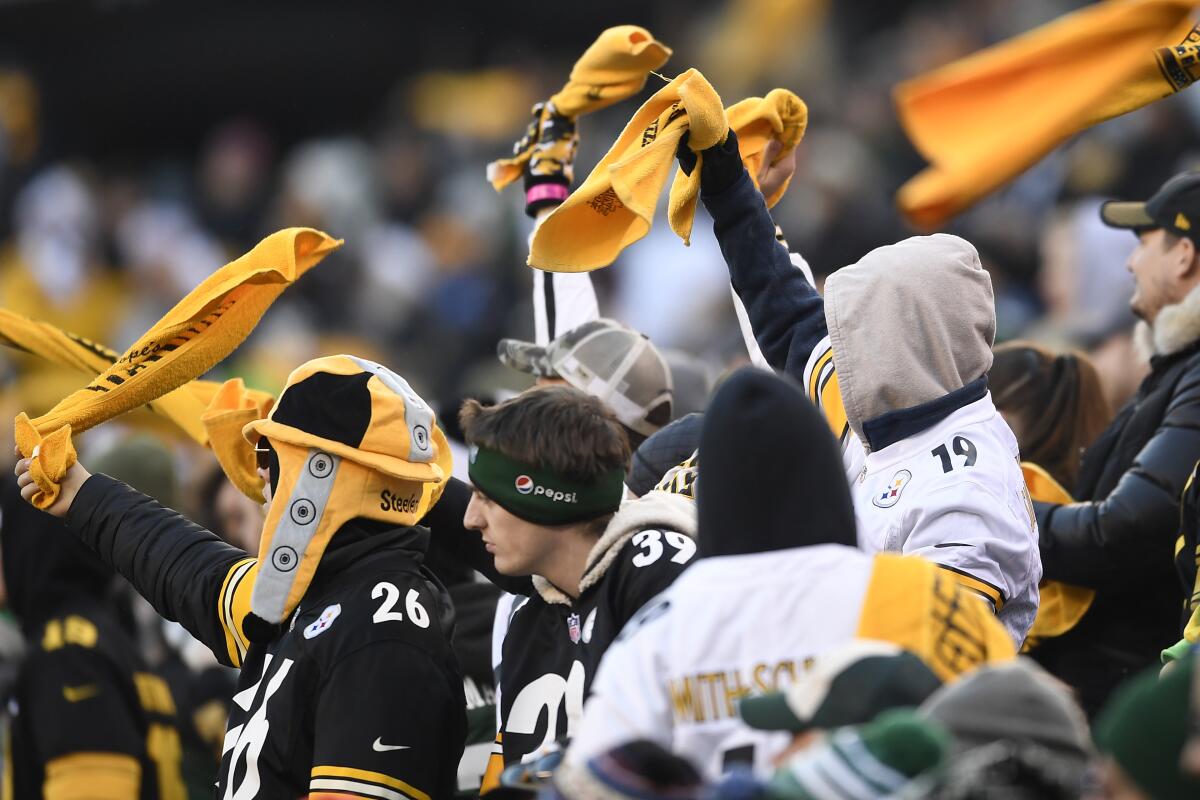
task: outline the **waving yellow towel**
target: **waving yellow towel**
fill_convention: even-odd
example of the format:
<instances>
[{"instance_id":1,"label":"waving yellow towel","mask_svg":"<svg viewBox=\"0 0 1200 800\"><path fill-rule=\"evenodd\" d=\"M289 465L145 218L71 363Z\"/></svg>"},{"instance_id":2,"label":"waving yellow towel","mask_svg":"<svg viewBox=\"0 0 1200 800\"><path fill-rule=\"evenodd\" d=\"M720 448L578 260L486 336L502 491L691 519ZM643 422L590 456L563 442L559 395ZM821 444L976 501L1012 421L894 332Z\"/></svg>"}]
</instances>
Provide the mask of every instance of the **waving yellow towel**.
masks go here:
<instances>
[{"instance_id":1,"label":"waving yellow towel","mask_svg":"<svg viewBox=\"0 0 1200 800\"><path fill-rule=\"evenodd\" d=\"M541 223L533 238L528 264L545 270L567 272L589 271L610 264L623 248L645 236L650 228L661 192L675 166L675 152L684 133L690 129L689 145L698 152L725 141L728 125L719 96L699 71L690 68L656 93L637 111L611 148L580 187ZM690 177L676 178L671 191L669 211L673 227L694 208L699 187L700 169L696 168ZM691 230L689 216L683 237Z\"/></svg>"},{"instance_id":2,"label":"waving yellow towel","mask_svg":"<svg viewBox=\"0 0 1200 800\"><path fill-rule=\"evenodd\" d=\"M807 122L807 106L798 96L786 89L775 88L763 98L753 97L742 100L726 110L729 125L735 132L738 138L739 152L751 178L756 182L762 168L767 144L776 139L783 145L774 162L786 157L799 143L805 133ZM790 176L771 197L765 198L768 207L773 207L784 195L790 183Z\"/></svg>"},{"instance_id":3,"label":"waving yellow towel","mask_svg":"<svg viewBox=\"0 0 1200 800\"><path fill-rule=\"evenodd\" d=\"M206 372L240 344L280 293L342 243L314 229L292 228L275 233L259 243L252 251L213 273L163 317L118 360L84 388L68 396L46 414L32 421L23 413L17 416L15 430L17 445L24 458L33 458L30 473L39 488L32 501L38 508L47 508L57 499L61 478L76 459L70 439L71 431L82 431L162 396Z\"/></svg>"},{"instance_id":4,"label":"waving yellow towel","mask_svg":"<svg viewBox=\"0 0 1200 800\"><path fill-rule=\"evenodd\" d=\"M573 118L599 110L632 96L642 90L650 72L661 67L672 55L671 49L655 39L648 30L634 25L622 25L606 29L578 60L571 72L567 84L549 100L557 113ZM527 137L520 142L521 149L511 158L492 162L488 168L488 178L498 192L520 178L525 164L530 157L537 138Z\"/></svg>"},{"instance_id":5,"label":"waving yellow towel","mask_svg":"<svg viewBox=\"0 0 1200 800\"><path fill-rule=\"evenodd\" d=\"M248 390L240 377L226 381L220 386L201 418L208 434L210 446L227 477L246 496L258 503L263 503L265 499L262 493L263 483L257 474L254 450L243 434L243 427L251 422L266 418L274 404L274 398L265 393Z\"/></svg>"},{"instance_id":6,"label":"waving yellow towel","mask_svg":"<svg viewBox=\"0 0 1200 800\"><path fill-rule=\"evenodd\" d=\"M89 378L106 371L120 358L121 354L101 344L61 329L44 321L31 319L0 308L0 344L37 356L57 365L77 370ZM147 403L151 410L168 418L193 440L203 446L209 445L209 437L202 419L205 410L223 385L216 381L198 380L191 381L177 389ZM247 389L247 394L260 404L273 398L267 393Z\"/></svg>"},{"instance_id":7,"label":"waving yellow towel","mask_svg":"<svg viewBox=\"0 0 1200 800\"><path fill-rule=\"evenodd\" d=\"M697 153L724 141L730 126L737 131L740 152L752 175L757 176L769 140L778 138L786 146L776 159L783 157L801 140L807 121L807 108L801 99L787 90L775 89L764 98L749 98L724 111L715 91L699 71L691 68L654 95L633 117L615 143L585 181L568 199L545 219L534 235L529 260L531 266L558 272L586 272L611 264L625 247L644 237L651 227L660 194L674 168L675 174L669 195L668 218L673 231L688 243L699 193L701 164L688 176L675 167L675 153L684 132L690 130L688 146ZM786 191L786 184L768 200L772 205Z\"/></svg>"},{"instance_id":8,"label":"waving yellow towel","mask_svg":"<svg viewBox=\"0 0 1200 800\"><path fill-rule=\"evenodd\" d=\"M1028 169L1066 139L1092 125L1133 110L1185 88L1196 80L1200 33L1192 28L1193 11L1200 5L1196 0L1112 0L1089 6L1022 35L897 86L894 91L899 117L911 141L931 165L900 188L896 200L901 211L916 225L933 228L968 207Z\"/></svg>"}]
</instances>

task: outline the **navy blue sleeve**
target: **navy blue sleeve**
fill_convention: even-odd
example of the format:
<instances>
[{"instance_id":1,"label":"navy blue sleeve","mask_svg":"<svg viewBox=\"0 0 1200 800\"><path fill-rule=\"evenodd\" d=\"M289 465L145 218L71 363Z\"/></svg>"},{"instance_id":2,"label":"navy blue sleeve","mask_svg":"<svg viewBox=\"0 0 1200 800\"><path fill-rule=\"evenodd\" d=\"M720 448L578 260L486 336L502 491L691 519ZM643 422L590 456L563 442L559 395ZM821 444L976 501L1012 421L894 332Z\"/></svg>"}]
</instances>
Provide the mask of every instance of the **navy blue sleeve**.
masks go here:
<instances>
[{"instance_id":1,"label":"navy blue sleeve","mask_svg":"<svg viewBox=\"0 0 1200 800\"><path fill-rule=\"evenodd\" d=\"M729 270L732 286L745 305L755 338L769 365L801 381L805 367L811 353L828 333L821 296L791 261L786 247L776 240L775 226L761 194L744 170L728 189L714 194L702 192L701 198L714 221L714 231ZM709 159L711 151L705 151L705 160Z\"/></svg>"}]
</instances>

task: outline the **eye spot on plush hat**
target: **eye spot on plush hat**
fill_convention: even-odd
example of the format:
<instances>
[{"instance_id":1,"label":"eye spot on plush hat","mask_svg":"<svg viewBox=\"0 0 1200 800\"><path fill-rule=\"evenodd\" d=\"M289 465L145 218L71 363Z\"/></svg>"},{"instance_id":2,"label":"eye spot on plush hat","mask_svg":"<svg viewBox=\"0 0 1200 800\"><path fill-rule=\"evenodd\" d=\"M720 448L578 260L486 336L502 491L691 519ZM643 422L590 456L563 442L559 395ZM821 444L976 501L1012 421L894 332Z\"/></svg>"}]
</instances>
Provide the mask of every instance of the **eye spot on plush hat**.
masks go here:
<instances>
[{"instance_id":1,"label":"eye spot on plush hat","mask_svg":"<svg viewBox=\"0 0 1200 800\"><path fill-rule=\"evenodd\" d=\"M288 572L295 568L298 558L296 552L293 548L286 546L282 546L275 549L272 555L272 563L275 568L282 572Z\"/></svg>"},{"instance_id":2,"label":"eye spot on plush hat","mask_svg":"<svg viewBox=\"0 0 1200 800\"><path fill-rule=\"evenodd\" d=\"M289 510L291 518L297 525L307 525L314 521L315 517L315 505L309 500L302 498L293 502Z\"/></svg>"},{"instance_id":3,"label":"eye spot on plush hat","mask_svg":"<svg viewBox=\"0 0 1200 800\"><path fill-rule=\"evenodd\" d=\"M332 471L333 465L333 459L328 453L318 452L311 457L308 468L311 475L316 478L320 479L328 477Z\"/></svg>"},{"instance_id":4,"label":"eye spot on plush hat","mask_svg":"<svg viewBox=\"0 0 1200 800\"><path fill-rule=\"evenodd\" d=\"M427 429L422 425L415 425L412 432L413 441L418 449L424 451L428 449L429 443L429 435Z\"/></svg>"}]
</instances>

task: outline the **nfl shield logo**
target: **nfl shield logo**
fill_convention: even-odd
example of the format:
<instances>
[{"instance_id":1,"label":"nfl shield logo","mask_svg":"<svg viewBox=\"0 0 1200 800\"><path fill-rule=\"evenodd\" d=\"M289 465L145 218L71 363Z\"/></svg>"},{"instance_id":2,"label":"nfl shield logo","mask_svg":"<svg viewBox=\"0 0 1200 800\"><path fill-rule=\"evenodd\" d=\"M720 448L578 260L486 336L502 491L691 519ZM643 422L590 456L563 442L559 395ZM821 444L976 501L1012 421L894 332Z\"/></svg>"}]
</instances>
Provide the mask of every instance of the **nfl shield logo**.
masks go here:
<instances>
[{"instance_id":1,"label":"nfl shield logo","mask_svg":"<svg viewBox=\"0 0 1200 800\"><path fill-rule=\"evenodd\" d=\"M579 614L573 613L567 617L568 630L572 642L576 644L580 643L582 636L581 622Z\"/></svg>"}]
</instances>

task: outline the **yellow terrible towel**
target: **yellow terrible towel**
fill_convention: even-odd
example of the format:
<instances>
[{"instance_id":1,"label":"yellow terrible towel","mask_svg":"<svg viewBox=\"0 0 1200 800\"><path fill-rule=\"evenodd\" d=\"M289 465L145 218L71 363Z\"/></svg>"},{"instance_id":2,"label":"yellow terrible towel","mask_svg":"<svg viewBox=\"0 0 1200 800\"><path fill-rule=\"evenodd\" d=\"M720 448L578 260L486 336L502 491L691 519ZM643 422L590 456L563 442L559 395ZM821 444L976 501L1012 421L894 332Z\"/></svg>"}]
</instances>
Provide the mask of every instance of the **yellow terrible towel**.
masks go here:
<instances>
[{"instance_id":1,"label":"yellow terrible towel","mask_svg":"<svg viewBox=\"0 0 1200 800\"><path fill-rule=\"evenodd\" d=\"M597 111L632 96L642 90L650 72L661 67L672 55L671 49L655 39L648 30L634 25L622 25L606 29L577 61L565 86L550 99L553 109L547 108L543 114L556 113L572 118ZM511 158L492 162L488 168L488 178L498 192L519 179L536 143L536 137L527 137L520 142L524 147Z\"/></svg>"},{"instance_id":2,"label":"yellow terrible towel","mask_svg":"<svg viewBox=\"0 0 1200 800\"><path fill-rule=\"evenodd\" d=\"M783 159L797 146L805 133L807 122L807 105L790 90L775 88L765 98L753 97L742 100L726 110L729 125L737 134L740 156L755 184L762 168L767 146L772 140L777 140L783 145L773 163ZM772 207L783 197L790 183L790 176L779 189L766 199L767 206Z\"/></svg>"},{"instance_id":3,"label":"yellow terrible towel","mask_svg":"<svg viewBox=\"0 0 1200 800\"><path fill-rule=\"evenodd\" d=\"M24 457L34 459L30 472L39 489L32 500L39 509L49 507L58 497L60 480L75 460L70 441L71 431L82 431L162 396L212 368L241 343L280 293L342 243L314 229L292 228L275 233L259 243L252 251L213 273L163 317L118 360L84 388L68 396L46 414L32 421L23 413L16 418L16 444ZM41 437L54 431L44 442Z\"/></svg>"},{"instance_id":4,"label":"yellow terrible towel","mask_svg":"<svg viewBox=\"0 0 1200 800\"><path fill-rule=\"evenodd\" d=\"M1038 645L1042 640L1063 635L1077 625L1090 608L1094 600L1095 591L1090 588L1044 579L1039 585L1040 601L1037 614L1022 647L1022 653L1028 652ZM1021 462L1021 468L1031 500L1063 504L1074 502L1070 494L1041 467L1029 462Z\"/></svg>"},{"instance_id":5,"label":"yellow terrible towel","mask_svg":"<svg viewBox=\"0 0 1200 800\"><path fill-rule=\"evenodd\" d=\"M1133 110L1185 88L1196 80L1200 33L1192 27L1192 11L1200 4L1194 0L1113 0L1089 6L1022 35L897 86L894 93L901 122L913 144L931 164L898 191L897 204L910 221L922 227L935 227L1019 175L1072 135L1092 125Z\"/></svg>"},{"instance_id":6,"label":"yellow terrible towel","mask_svg":"<svg viewBox=\"0 0 1200 800\"><path fill-rule=\"evenodd\" d=\"M242 432L245 425L267 417L274 403L274 398L268 394L247 389L241 377L226 381L220 386L201 418L208 434L210 446L227 477L246 496L258 503L264 503L263 484L257 473L256 460L253 448Z\"/></svg>"},{"instance_id":7,"label":"yellow terrible towel","mask_svg":"<svg viewBox=\"0 0 1200 800\"><path fill-rule=\"evenodd\" d=\"M651 226L660 195L675 164L675 154L682 135L690 130L689 147L698 153L725 140L729 127L719 96L699 71L690 68L656 93L637 111L611 148L580 187L545 219L533 236L528 264L541 269L562 272L590 271L610 264L624 248L645 236ZM687 241L699 192L701 164L688 177L679 171L670 189L669 218L673 230Z\"/></svg>"},{"instance_id":8,"label":"yellow terrible towel","mask_svg":"<svg viewBox=\"0 0 1200 800\"><path fill-rule=\"evenodd\" d=\"M120 357L119 353L103 345L59 328L44 321L31 319L0 308L0 344L37 356L57 365L77 370L90 378L108 370ZM168 418L199 445L206 446L209 441L201 417L205 409L222 384L213 381L195 380L147 404L151 410Z\"/></svg>"}]
</instances>

